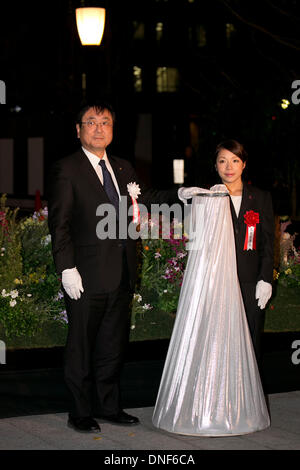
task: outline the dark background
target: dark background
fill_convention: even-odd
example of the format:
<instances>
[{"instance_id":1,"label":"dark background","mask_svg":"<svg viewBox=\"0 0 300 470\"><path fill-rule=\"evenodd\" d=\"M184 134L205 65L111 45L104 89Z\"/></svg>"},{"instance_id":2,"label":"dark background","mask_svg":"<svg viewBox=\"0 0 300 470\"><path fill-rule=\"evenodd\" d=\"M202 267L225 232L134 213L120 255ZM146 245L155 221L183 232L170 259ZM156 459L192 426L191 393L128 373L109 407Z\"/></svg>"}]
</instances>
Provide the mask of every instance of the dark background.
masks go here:
<instances>
[{"instance_id":1,"label":"dark background","mask_svg":"<svg viewBox=\"0 0 300 470\"><path fill-rule=\"evenodd\" d=\"M50 2L25 2L1 4L0 53L0 79L6 82L6 105L0 105L1 120L0 138L14 138L15 197L27 197L26 166L26 142L28 137L40 136L44 138L45 180L52 161L70 153L78 147L75 130L75 115L84 98L92 99L103 95L111 100L117 112L115 135L111 150L132 162L146 182L158 188L167 188L173 186L172 158L186 158L186 185L208 186L217 182L213 164L214 147L224 138L236 138L245 144L249 154L247 181L271 191L276 214L300 218L299 191L300 167L299 121L300 106L291 102L293 80L300 79L299 50L300 5L296 0L193 0L142 0L85 2L85 6L102 6L106 8L106 24L101 46L81 46L76 27L75 8L82 6L80 1L54 0ZM152 124L151 133L151 159L135 158L138 119L142 115L150 116ZM178 80L173 88L169 82L163 91L158 90L156 75L158 67L169 67L177 70ZM135 82L133 67L139 67L142 83ZM82 89L82 72L87 74L87 87L85 96ZM284 97L291 103L285 111L280 104Z\"/></svg>"}]
</instances>

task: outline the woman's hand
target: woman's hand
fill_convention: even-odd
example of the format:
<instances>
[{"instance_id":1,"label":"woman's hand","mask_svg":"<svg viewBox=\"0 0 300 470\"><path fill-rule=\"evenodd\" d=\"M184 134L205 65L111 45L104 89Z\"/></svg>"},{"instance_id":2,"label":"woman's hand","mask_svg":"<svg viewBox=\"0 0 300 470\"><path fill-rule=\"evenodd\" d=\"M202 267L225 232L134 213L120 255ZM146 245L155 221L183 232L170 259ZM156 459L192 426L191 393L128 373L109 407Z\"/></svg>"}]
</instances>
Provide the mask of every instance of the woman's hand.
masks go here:
<instances>
[{"instance_id":1,"label":"woman's hand","mask_svg":"<svg viewBox=\"0 0 300 470\"><path fill-rule=\"evenodd\" d=\"M272 293L272 285L262 280L259 280L256 286L256 293L255 298L258 299L258 306L262 309L264 309L268 301L271 297Z\"/></svg>"},{"instance_id":2,"label":"woman's hand","mask_svg":"<svg viewBox=\"0 0 300 470\"><path fill-rule=\"evenodd\" d=\"M197 187L188 187L190 188L180 187L178 191L178 197L186 206L187 202L187 199L189 199L201 192L201 188Z\"/></svg>"}]
</instances>

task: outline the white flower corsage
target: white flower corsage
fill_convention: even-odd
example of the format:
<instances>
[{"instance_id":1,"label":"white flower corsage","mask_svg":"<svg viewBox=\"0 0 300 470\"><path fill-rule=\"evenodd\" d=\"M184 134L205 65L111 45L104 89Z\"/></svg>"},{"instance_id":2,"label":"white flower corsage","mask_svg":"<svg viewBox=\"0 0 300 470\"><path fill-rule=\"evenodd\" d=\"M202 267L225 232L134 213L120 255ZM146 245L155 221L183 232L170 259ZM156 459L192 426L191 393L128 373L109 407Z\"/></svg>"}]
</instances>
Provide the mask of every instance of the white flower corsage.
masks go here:
<instances>
[{"instance_id":1,"label":"white flower corsage","mask_svg":"<svg viewBox=\"0 0 300 470\"><path fill-rule=\"evenodd\" d=\"M141 191L139 185L134 182L135 183L130 182L132 183L127 184L127 188L130 196L131 196L133 207L133 222L137 224L140 222L140 213L138 205L136 200L141 193Z\"/></svg>"}]
</instances>

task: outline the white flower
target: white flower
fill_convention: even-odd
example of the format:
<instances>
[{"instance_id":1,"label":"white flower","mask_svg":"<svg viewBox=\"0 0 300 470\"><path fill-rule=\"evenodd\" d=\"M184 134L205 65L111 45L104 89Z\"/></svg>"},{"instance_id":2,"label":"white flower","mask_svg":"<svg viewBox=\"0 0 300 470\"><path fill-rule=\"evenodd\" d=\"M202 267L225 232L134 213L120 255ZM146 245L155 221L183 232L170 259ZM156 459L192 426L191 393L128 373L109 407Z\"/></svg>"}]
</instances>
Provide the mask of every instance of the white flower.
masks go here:
<instances>
[{"instance_id":1,"label":"white flower","mask_svg":"<svg viewBox=\"0 0 300 470\"><path fill-rule=\"evenodd\" d=\"M2 247L1 250L2 252L6 250L5 247Z\"/></svg>"},{"instance_id":2,"label":"white flower","mask_svg":"<svg viewBox=\"0 0 300 470\"><path fill-rule=\"evenodd\" d=\"M10 306L13 307L15 306L17 302L15 301L17 300L11 300L10 302Z\"/></svg>"},{"instance_id":3,"label":"white flower","mask_svg":"<svg viewBox=\"0 0 300 470\"><path fill-rule=\"evenodd\" d=\"M11 294L12 293L6 292L6 289L3 289L1 293L2 297L9 297Z\"/></svg>"},{"instance_id":4,"label":"white flower","mask_svg":"<svg viewBox=\"0 0 300 470\"><path fill-rule=\"evenodd\" d=\"M29 293L28 295L27 293L27 297L31 297L33 295Z\"/></svg>"},{"instance_id":5,"label":"white flower","mask_svg":"<svg viewBox=\"0 0 300 470\"><path fill-rule=\"evenodd\" d=\"M12 290L9 295L10 295L12 299L16 299L14 298L18 297L18 290Z\"/></svg>"},{"instance_id":6,"label":"white flower","mask_svg":"<svg viewBox=\"0 0 300 470\"><path fill-rule=\"evenodd\" d=\"M42 238L41 243L43 246L47 246L51 241L51 236L50 234Z\"/></svg>"},{"instance_id":7,"label":"white flower","mask_svg":"<svg viewBox=\"0 0 300 470\"><path fill-rule=\"evenodd\" d=\"M135 183L130 182L132 183L127 184L127 188L130 195L133 199L137 199L141 192L139 185L134 182Z\"/></svg>"},{"instance_id":8,"label":"white flower","mask_svg":"<svg viewBox=\"0 0 300 470\"><path fill-rule=\"evenodd\" d=\"M161 257L161 254L158 252L156 252L154 256L155 258L156 259Z\"/></svg>"},{"instance_id":9,"label":"white flower","mask_svg":"<svg viewBox=\"0 0 300 470\"><path fill-rule=\"evenodd\" d=\"M134 300L137 300L137 302L141 302L142 300L142 296L139 294L134 294Z\"/></svg>"},{"instance_id":10,"label":"white flower","mask_svg":"<svg viewBox=\"0 0 300 470\"><path fill-rule=\"evenodd\" d=\"M149 304L145 304L141 307L145 310L149 310L153 307Z\"/></svg>"},{"instance_id":11,"label":"white flower","mask_svg":"<svg viewBox=\"0 0 300 470\"><path fill-rule=\"evenodd\" d=\"M137 198L140 193L141 195L141 191L138 184L134 183L130 182L132 183L127 184L127 188L130 195L132 199L133 207L133 223L136 224L140 224L140 213L138 205L136 201ZM140 230L140 226L138 230L139 232Z\"/></svg>"},{"instance_id":12,"label":"white flower","mask_svg":"<svg viewBox=\"0 0 300 470\"><path fill-rule=\"evenodd\" d=\"M166 293L168 292L166 288L163 292Z\"/></svg>"}]
</instances>

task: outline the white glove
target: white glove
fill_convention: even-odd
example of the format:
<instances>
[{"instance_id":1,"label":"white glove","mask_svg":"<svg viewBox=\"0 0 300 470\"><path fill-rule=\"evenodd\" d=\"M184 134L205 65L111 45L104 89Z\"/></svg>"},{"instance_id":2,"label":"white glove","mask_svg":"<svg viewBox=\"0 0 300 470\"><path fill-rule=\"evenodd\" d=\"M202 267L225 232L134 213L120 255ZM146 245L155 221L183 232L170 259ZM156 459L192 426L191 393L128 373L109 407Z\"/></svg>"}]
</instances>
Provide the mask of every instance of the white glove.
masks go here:
<instances>
[{"instance_id":1,"label":"white glove","mask_svg":"<svg viewBox=\"0 0 300 470\"><path fill-rule=\"evenodd\" d=\"M65 269L62 273L62 284L66 292L72 300L73 299L78 300L81 296L81 292L85 292L84 291L82 284L82 280L80 275L76 267L69 269Z\"/></svg>"},{"instance_id":2,"label":"white glove","mask_svg":"<svg viewBox=\"0 0 300 470\"><path fill-rule=\"evenodd\" d=\"M182 187L178 189L178 197L186 206L187 204L187 199L189 199L191 198L200 192L200 188L198 187L190 187L188 188Z\"/></svg>"},{"instance_id":3,"label":"white glove","mask_svg":"<svg viewBox=\"0 0 300 470\"><path fill-rule=\"evenodd\" d=\"M255 298L258 299L258 306L262 309L264 309L268 301L271 297L272 293L272 285L262 280L259 280L256 286L256 291Z\"/></svg>"}]
</instances>

